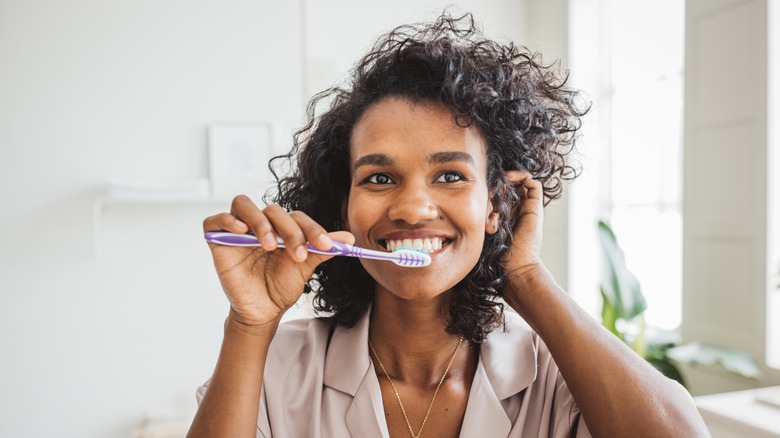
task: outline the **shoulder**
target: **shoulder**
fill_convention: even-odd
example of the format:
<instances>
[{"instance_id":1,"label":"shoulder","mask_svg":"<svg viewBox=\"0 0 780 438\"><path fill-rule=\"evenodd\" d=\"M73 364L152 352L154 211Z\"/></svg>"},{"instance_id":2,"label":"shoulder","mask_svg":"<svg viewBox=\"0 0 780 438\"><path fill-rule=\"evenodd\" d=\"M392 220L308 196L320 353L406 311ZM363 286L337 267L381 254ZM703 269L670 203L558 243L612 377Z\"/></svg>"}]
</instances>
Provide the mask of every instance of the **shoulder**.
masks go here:
<instances>
[{"instance_id":1,"label":"shoulder","mask_svg":"<svg viewBox=\"0 0 780 438\"><path fill-rule=\"evenodd\" d=\"M483 365L487 376L496 394L501 401L521 391L532 383L536 377L537 365L537 345L538 337L526 322L518 315L507 310L504 314L504 323L498 328L489 333L485 341L480 348L480 359Z\"/></svg>"},{"instance_id":2,"label":"shoulder","mask_svg":"<svg viewBox=\"0 0 780 438\"><path fill-rule=\"evenodd\" d=\"M304 318L284 323L280 325L271 343L266 360L261 393L260 409L258 419L259 436L312 436L306 424L297 420L307 413L318 412L320 408L318 404L322 397L324 365L332 325L326 320L314 318Z\"/></svg>"},{"instance_id":3,"label":"shoulder","mask_svg":"<svg viewBox=\"0 0 780 438\"><path fill-rule=\"evenodd\" d=\"M277 330L274 340L280 339L289 340L297 339L304 340L310 336L324 332L329 334L332 325L328 320L321 318L314 318L309 317L305 318L301 318L282 323Z\"/></svg>"},{"instance_id":4,"label":"shoulder","mask_svg":"<svg viewBox=\"0 0 780 438\"><path fill-rule=\"evenodd\" d=\"M587 436L587 429L580 421L580 412L547 346L538 334L518 315L512 312L506 312L504 326L491 333L483 346L482 358L487 376L507 414L512 420L515 428L536 437L537 432L547 430L550 436L569 436L573 430L582 430L578 436Z\"/></svg>"},{"instance_id":5,"label":"shoulder","mask_svg":"<svg viewBox=\"0 0 780 438\"><path fill-rule=\"evenodd\" d=\"M315 318L304 318L286 322L280 325L270 345L266 360L263 388L264 393L278 384L285 385L285 381L297 381L309 371L321 371L322 366L318 367L315 365L307 370L308 365L324 362L331 324L324 320ZM199 404L210 383L210 379L195 392Z\"/></svg>"},{"instance_id":6,"label":"shoulder","mask_svg":"<svg viewBox=\"0 0 780 438\"><path fill-rule=\"evenodd\" d=\"M272 387L274 382L280 383L284 381L299 381L305 376L310 376L314 373L322 373L332 325L326 320L315 318L304 318L284 323L279 327L270 345L265 365L264 380L268 388Z\"/></svg>"},{"instance_id":7,"label":"shoulder","mask_svg":"<svg viewBox=\"0 0 780 438\"><path fill-rule=\"evenodd\" d=\"M485 344L488 349L499 350L513 354L517 358L533 359L535 366L540 366L551 362L552 358L548 349L545 343L523 318L513 311L508 311L504 313L504 319L503 323L500 327L489 334Z\"/></svg>"},{"instance_id":8,"label":"shoulder","mask_svg":"<svg viewBox=\"0 0 780 438\"><path fill-rule=\"evenodd\" d=\"M526 321L513 311L505 311L502 325L488 334L483 345L483 350L493 354L512 354L520 358L535 358L538 349L539 337Z\"/></svg>"},{"instance_id":9,"label":"shoulder","mask_svg":"<svg viewBox=\"0 0 780 438\"><path fill-rule=\"evenodd\" d=\"M534 330L520 316L513 312L507 311L504 316L504 324L489 334L481 349L481 358L484 364L486 372L500 399L509 397L531 386L542 387L560 382L560 376L558 368L546 345Z\"/></svg>"},{"instance_id":10,"label":"shoulder","mask_svg":"<svg viewBox=\"0 0 780 438\"><path fill-rule=\"evenodd\" d=\"M283 323L279 327L269 348L266 367L272 366L278 363L285 364L288 369L290 365L289 359L293 359L297 362L318 357L324 358L332 325L327 320L316 318L303 318Z\"/></svg>"},{"instance_id":11,"label":"shoulder","mask_svg":"<svg viewBox=\"0 0 780 438\"><path fill-rule=\"evenodd\" d=\"M317 397L322 385L325 359L328 348L328 340L330 332L330 324L326 321L314 318L306 318L285 323L280 326L270 346L266 359L263 381L263 391L268 400L274 402L268 405L269 414L273 418L275 409L277 415L286 415L288 403L285 401L291 399L311 400ZM278 408L285 405L284 409Z\"/></svg>"}]
</instances>

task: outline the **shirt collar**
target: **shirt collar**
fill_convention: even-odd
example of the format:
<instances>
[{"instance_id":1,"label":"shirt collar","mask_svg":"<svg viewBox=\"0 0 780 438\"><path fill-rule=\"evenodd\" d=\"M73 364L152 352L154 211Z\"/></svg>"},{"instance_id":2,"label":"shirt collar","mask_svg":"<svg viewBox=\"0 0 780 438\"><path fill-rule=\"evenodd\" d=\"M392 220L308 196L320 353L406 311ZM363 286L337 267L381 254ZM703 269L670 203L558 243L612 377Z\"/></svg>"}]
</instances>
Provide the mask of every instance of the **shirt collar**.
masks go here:
<instances>
[{"instance_id":1,"label":"shirt collar","mask_svg":"<svg viewBox=\"0 0 780 438\"><path fill-rule=\"evenodd\" d=\"M518 393L526 388L536 379L537 367L537 348L536 337L530 326L516 314L512 312L505 312L503 329L499 328L488 334L486 341L481 345L480 360L484 367L486 376L499 400L504 400Z\"/></svg>"},{"instance_id":2,"label":"shirt collar","mask_svg":"<svg viewBox=\"0 0 780 438\"><path fill-rule=\"evenodd\" d=\"M536 378L537 348L536 337L530 327L518 316L511 312L505 312L503 329L499 328L488 334L486 341L480 347L480 362L484 368L487 379L499 400L503 400L518 393L530 385ZM368 349L368 331L371 312L369 308L353 328L335 327L325 358L323 382L326 386L348 394L354 397L371 365Z\"/></svg>"},{"instance_id":3,"label":"shirt collar","mask_svg":"<svg viewBox=\"0 0 780 438\"><path fill-rule=\"evenodd\" d=\"M368 351L368 332L370 317L370 308L352 328L346 328L342 326L336 326L326 354L324 368L323 384L332 388L348 394L354 397L356 392L368 370L371 363Z\"/></svg>"}]
</instances>

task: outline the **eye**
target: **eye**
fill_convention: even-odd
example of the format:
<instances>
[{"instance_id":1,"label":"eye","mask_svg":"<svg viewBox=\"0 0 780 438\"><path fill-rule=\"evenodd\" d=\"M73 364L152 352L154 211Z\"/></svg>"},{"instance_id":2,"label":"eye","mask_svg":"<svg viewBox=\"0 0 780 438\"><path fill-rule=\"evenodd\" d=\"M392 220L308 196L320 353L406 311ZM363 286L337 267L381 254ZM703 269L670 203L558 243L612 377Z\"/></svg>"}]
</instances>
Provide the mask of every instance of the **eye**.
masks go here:
<instances>
[{"instance_id":1,"label":"eye","mask_svg":"<svg viewBox=\"0 0 780 438\"><path fill-rule=\"evenodd\" d=\"M391 184L393 182L391 178L386 174L380 173L376 173L378 174L373 174L364 180L364 182L381 185L387 184Z\"/></svg>"},{"instance_id":2,"label":"eye","mask_svg":"<svg viewBox=\"0 0 780 438\"><path fill-rule=\"evenodd\" d=\"M464 180L465 178L463 175L457 172L444 172L438 176L435 182L446 183L452 183Z\"/></svg>"}]
</instances>

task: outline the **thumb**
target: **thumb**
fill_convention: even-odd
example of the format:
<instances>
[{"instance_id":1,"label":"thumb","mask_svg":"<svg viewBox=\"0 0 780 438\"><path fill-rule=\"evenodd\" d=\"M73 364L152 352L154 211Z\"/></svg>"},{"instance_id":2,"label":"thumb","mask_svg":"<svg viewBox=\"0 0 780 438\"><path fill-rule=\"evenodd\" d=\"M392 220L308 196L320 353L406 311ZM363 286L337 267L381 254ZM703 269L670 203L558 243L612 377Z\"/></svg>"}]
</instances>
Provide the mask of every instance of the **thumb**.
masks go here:
<instances>
[{"instance_id":1,"label":"thumb","mask_svg":"<svg viewBox=\"0 0 780 438\"><path fill-rule=\"evenodd\" d=\"M329 237L333 240L339 241L351 245L353 245L355 241L355 237L351 232L345 231L336 231L334 232L327 233Z\"/></svg>"}]
</instances>

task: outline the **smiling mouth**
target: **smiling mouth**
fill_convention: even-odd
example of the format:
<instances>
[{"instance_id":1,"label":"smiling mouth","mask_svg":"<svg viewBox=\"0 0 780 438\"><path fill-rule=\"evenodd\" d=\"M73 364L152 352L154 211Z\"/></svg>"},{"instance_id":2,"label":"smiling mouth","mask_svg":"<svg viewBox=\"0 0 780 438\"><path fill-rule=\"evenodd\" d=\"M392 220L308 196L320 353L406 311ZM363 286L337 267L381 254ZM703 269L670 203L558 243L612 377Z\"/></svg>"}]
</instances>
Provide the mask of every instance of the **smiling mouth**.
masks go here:
<instances>
[{"instance_id":1,"label":"smiling mouth","mask_svg":"<svg viewBox=\"0 0 780 438\"><path fill-rule=\"evenodd\" d=\"M430 254L439 250L451 243L452 239L445 239L437 237L432 238L416 239L390 240L380 240L379 243L388 251L392 252L401 248L408 248L426 252Z\"/></svg>"}]
</instances>

